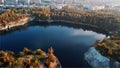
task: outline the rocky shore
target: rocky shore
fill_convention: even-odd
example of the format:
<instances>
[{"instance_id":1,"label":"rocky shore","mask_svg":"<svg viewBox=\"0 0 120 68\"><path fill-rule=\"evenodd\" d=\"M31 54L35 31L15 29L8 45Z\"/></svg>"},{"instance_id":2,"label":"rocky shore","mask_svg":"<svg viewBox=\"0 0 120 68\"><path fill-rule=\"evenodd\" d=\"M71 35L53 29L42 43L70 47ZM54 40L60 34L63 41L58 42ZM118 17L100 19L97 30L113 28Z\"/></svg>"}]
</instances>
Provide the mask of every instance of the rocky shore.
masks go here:
<instances>
[{"instance_id":1,"label":"rocky shore","mask_svg":"<svg viewBox=\"0 0 120 68\"><path fill-rule=\"evenodd\" d=\"M119 68L120 66L120 62L113 60L112 60L109 58L105 57L98 52L94 47L92 47L83 55L85 56L85 60L94 68Z\"/></svg>"},{"instance_id":2,"label":"rocky shore","mask_svg":"<svg viewBox=\"0 0 120 68\"><path fill-rule=\"evenodd\" d=\"M19 21L15 22L10 22L4 26L0 26L0 31L9 29L13 27L25 25L27 23L33 20L35 18L27 17L23 18L25 19L20 19Z\"/></svg>"}]
</instances>

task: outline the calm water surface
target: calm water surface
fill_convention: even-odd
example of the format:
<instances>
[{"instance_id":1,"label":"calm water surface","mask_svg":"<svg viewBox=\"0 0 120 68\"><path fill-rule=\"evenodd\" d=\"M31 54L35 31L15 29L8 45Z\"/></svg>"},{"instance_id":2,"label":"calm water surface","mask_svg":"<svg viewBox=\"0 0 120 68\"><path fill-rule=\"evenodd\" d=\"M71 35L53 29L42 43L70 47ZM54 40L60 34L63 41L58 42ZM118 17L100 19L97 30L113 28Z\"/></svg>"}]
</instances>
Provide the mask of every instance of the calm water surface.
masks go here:
<instances>
[{"instance_id":1,"label":"calm water surface","mask_svg":"<svg viewBox=\"0 0 120 68\"><path fill-rule=\"evenodd\" d=\"M64 26L51 25L46 27L42 26L35 25L37 26L30 26L25 29L21 30L17 30L9 33L7 34L0 35L0 49L7 50L11 50L16 52L17 53L23 49L24 47L31 48L29 49L33 50L37 48L40 48L45 51L47 52L47 49L52 46L53 47L55 51L55 55L57 56L61 63L63 67L89 67L88 63L86 62L84 58L84 54L92 45L97 39L102 40L107 35L105 35L101 33L97 33L93 31L85 30L84 30L81 28L78 29L70 27Z\"/></svg>"}]
</instances>

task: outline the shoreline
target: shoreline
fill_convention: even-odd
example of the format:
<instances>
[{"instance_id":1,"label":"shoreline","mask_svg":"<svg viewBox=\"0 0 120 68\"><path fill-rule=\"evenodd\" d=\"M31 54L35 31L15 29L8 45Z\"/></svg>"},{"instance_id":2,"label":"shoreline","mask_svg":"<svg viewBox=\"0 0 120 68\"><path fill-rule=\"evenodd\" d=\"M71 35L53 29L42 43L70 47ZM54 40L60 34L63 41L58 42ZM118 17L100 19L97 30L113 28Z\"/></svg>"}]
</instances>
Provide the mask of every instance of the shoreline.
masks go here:
<instances>
[{"instance_id":1,"label":"shoreline","mask_svg":"<svg viewBox=\"0 0 120 68\"><path fill-rule=\"evenodd\" d=\"M8 24L4 27L0 28L0 31L2 31L15 27L21 26L26 24L31 21L34 21L34 18L26 17L28 18L23 19L16 23L17 22L12 22L15 23L11 25L10 23L10 25ZM59 23L63 22L67 24L72 24L75 25L73 24L77 25L88 26L96 28L100 28L98 26L89 24L80 23L76 23L71 21L65 20L49 20L51 21L45 20L37 20L37 21L41 22L39 21L48 23L57 22L61 22ZM23 20L24 20L24 21L23 22ZM21 22L23 23L20 23ZM101 29L102 29L102 28L101 27Z\"/></svg>"},{"instance_id":2,"label":"shoreline","mask_svg":"<svg viewBox=\"0 0 120 68\"><path fill-rule=\"evenodd\" d=\"M78 25L83 26L88 26L92 28L100 29L105 31L108 32L109 35L111 36L115 36L119 38L119 37L114 34L119 32L119 29L113 31L109 30L106 30L106 29L93 24L94 25L80 22L75 22L67 20L52 20L54 19L50 20L45 19L47 20L39 20L41 19L37 20L33 17L27 17L23 19L22 19L17 22L11 22L14 24L8 24L4 27L0 28L0 31L3 31L7 30L7 31L12 28L15 27L23 26L31 21L38 21L40 23L41 22L45 22L49 24L50 22L50 24L54 22L56 22L63 24L64 23L70 25L69 24L77 25L80 26ZM62 22L63 22L63 23L62 23Z\"/></svg>"},{"instance_id":3,"label":"shoreline","mask_svg":"<svg viewBox=\"0 0 120 68\"><path fill-rule=\"evenodd\" d=\"M106 28L98 26L99 25L92 24L81 22L75 22L67 20L61 20L57 19L59 20L55 19L57 20L52 19L50 20L46 19L46 20L35 19L35 17L27 17L23 19L21 19L17 22L11 22L7 24L4 24L6 25L1 27L0 25L0 31L3 31L11 29L9 28L18 27L24 25L30 22L31 21L39 21L40 23L40 21L48 23L57 22L61 23L62 22L63 22L67 24L74 24L72 25L76 24L75 25L87 26L95 28L99 28L109 33L110 36L113 36L118 37L119 40L120 37L115 35L117 34L115 33L119 33L120 29L115 30L117 29L113 30L107 30ZM116 25L115 23L116 26L120 25L118 22ZM63 24L64 23L62 23L62 24ZM104 25L103 24L103 26L104 26ZM112 27L112 26L111 25L111 27ZM119 28L120 28L120 27L119 26Z\"/></svg>"},{"instance_id":4,"label":"shoreline","mask_svg":"<svg viewBox=\"0 0 120 68\"><path fill-rule=\"evenodd\" d=\"M119 30L119 29L112 31L114 30L106 30L106 29L93 24L94 25L85 23L80 22L76 22L65 20L49 20L51 21L45 20L36 20L40 22L41 21L43 21L44 23L44 21L48 23L57 22L61 22L59 23L63 22L67 24L74 24L72 25L76 24L75 25L87 26L97 28L101 29L107 32L111 35L113 35L114 32L118 32ZM117 25L117 24L116 23L116 25Z\"/></svg>"},{"instance_id":5,"label":"shoreline","mask_svg":"<svg viewBox=\"0 0 120 68\"><path fill-rule=\"evenodd\" d=\"M78 25L76 24L80 25L93 27L102 29L110 33L111 34L115 32L118 32L119 30L120 29L112 31L111 30L107 30L104 28L102 28L98 26L93 24L94 25L85 23L79 22L80 23L71 21L65 20L46 20L48 19L45 20L35 20L41 22L39 21L41 21L45 22L44 21L48 23L57 22L62 22L70 24L74 24ZM21 26L26 24L31 21L33 21L36 19L31 17L27 17L23 19L22 19L17 22L11 22L15 24L8 24L4 27L0 28L0 31L3 31L9 29L13 27Z\"/></svg>"},{"instance_id":6,"label":"shoreline","mask_svg":"<svg viewBox=\"0 0 120 68\"><path fill-rule=\"evenodd\" d=\"M50 20L53 22L63 22L72 24L76 24L80 25L89 26L97 28L100 28L98 26L89 24L80 23L76 23L71 21L65 20ZM49 22L49 21L48 20L48 22ZM50 23L51 23L51 22L50 21Z\"/></svg>"},{"instance_id":7,"label":"shoreline","mask_svg":"<svg viewBox=\"0 0 120 68\"><path fill-rule=\"evenodd\" d=\"M27 17L23 19L21 19L17 22L10 22L10 23L5 25L5 27L1 27L0 30L1 31L3 31L11 28L14 27L25 25L27 23L33 20L35 18ZM11 24L12 23L14 24Z\"/></svg>"},{"instance_id":8,"label":"shoreline","mask_svg":"<svg viewBox=\"0 0 120 68\"><path fill-rule=\"evenodd\" d=\"M97 28L101 29L109 33L110 36L114 36L119 38L118 39L120 38L119 36L115 36L117 35L115 34L120 32L120 29L111 30L107 30L107 29L103 27L99 27L98 25L85 23L81 22L76 22L65 20L52 20L52 22L63 22L70 24L76 24L86 26ZM114 24L118 26L119 25L120 25L118 22L117 24ZM49 21L47 21L48 22L49 24ZM119 26L118 28L120 28ZM50 23L51 23L51 22L50 22Z\"/></svg>"}]
</instances>

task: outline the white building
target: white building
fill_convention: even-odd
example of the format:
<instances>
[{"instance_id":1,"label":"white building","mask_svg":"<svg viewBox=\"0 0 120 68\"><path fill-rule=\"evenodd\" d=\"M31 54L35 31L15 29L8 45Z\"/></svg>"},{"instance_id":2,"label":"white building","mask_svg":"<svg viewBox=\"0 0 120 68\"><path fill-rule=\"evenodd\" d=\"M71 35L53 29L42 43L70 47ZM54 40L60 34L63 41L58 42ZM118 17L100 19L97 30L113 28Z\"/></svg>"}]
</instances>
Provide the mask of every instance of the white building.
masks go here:
<instances>
[{"instance_id":1,"label":"white building","mask_svg":"<svg viewBox=\"0 0 120 68\"><path fill-rule=\"evenodd\" d=\"M30 4L30 0L21 0L19 1L25 4Z\"/></svg>"},{"instance_id":2,"label":"white building","mask_svg":"<svg viewBox=\"0 0 120 68\"><path fill-rule=\"evenodd\" d=\"M58 4L54 5L51 5L51 8L54 9L61 9L65 6L67 5L65 4Z\"/></svg>"},{"instance_id":3,"label":"white building","mask_svg":"<svg viewBox=\"0 0 120 68\"><path fill-rule=\"evenodd\" d=\"M117 7L112 7L111 10L118 11L120 11L120 6L115 6Z\"/></svg>"},{"instance_id":4,"label":"white building","mask_svg":"<svg viewBox=\"0 0 120 68\"><path fill-rule=\"evenodd\" d=\"M4 4L4 0L0 0L0 4Z\"/></svg>"},{"instance_id":5,"label":"white building","mask_svg":"<svg viewBox=\"0 0 120 68\"><path fill-rule=\"evenodd\" d=\"M54 0L54 2L61 4L62 4L66 1L64 0Z\"/></svg>"},{"instance_id":6,"label":"white building","mask_svg":"<svg viewBox=\"0 0 120 68\"><path fill-rule=\"evenodd\" d=\"M83 5L83 9L84 8L88 10L100 10L105 9L105 6L99 5Z\"/></svg>"},{"instance_id":7,"label":"white building","mask_svg":"<svg viewBox=\"0 0 120 68\"><path fill-rule=\"evenodd\" d=\"M41 4L41 0L30 0L30 3L39 4Z\"/></svg>"},{"instance_id":8,"label":"white building","mask_svg":"<svg viewBox=\"0 0 120 68\"><path fill-rule=\"evenodd\" d=\"M30 4L30 0L25 0L27 4Z\"/></svg>"},{"instance_id":9,"label":"white building","mask_svg":"<svg viewBox=\"0 0 120 68\"><path fill-rule=\"evenodd\" d=\"M18 3L18 0L12 0L13 3Z\"/></svg>"},{"instance_id":10,"label":"white building","mask_svg":"<svg viewBox=\"0 0 120 68\"><path fill-rule=\"evenodd\" d=\"M10 4L14 4L18 3L18 0L5 0L5 3Z\"/></svg>"}]
</instances>

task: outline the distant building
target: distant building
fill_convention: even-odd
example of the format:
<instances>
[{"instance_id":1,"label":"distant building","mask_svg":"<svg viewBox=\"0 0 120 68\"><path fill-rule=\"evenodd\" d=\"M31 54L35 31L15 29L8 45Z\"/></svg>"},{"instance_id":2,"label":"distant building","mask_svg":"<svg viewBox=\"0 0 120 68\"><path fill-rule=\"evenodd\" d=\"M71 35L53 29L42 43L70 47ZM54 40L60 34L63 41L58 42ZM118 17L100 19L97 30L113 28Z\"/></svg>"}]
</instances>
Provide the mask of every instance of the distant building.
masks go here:
<instances>
[{"instance_id":1,"label":"distant building","mask_svg":"<svg viewBox=\"0 0 120 68\"><path fill-rule=\"evenodd\" d=\"M83 5L83 8L89 10L100 10L105 9L105 6L93 5Z\"/></svg>"},{"instance_id":2,"label":"distant building","mask_svg":"<svg viewBox=\"0 0 120 68\"><path fill-rule=\"evenodd\" d=\"M30 0L30 3L39 4L41 4L41 0Z\"/></svg>"},{"instance_id":3,"label":"distant building","mask_svg":"<svg viewBox=\"0 0 120 68\"><path fill-rule=\"evenodd\" d=\"M44 3L51 3L55 1L53 0L41 0L43 4Z\"/></svg>"},{"instance_id":4,"label":"distant building","mask_svg":"<svg viewBox=\"0 0 120 68\"><path fill-rule=\"evenodd\" d=\"M64 0L54 0L54 2L61 4L62 4L66 1Z\"/></svg>"},{"instance_id":5,"label":"distant building","mask_svg":"<svg viewBox=\"0 0 120 68\"><path fill-rule=\"evenodd\" d=\"M73 0L73 3L79 3L84 0Z\"/></svg>"},{"instance_id":6,"label":"distant building","mask_svg":"<svg viewBox=\"0 0 120 68\"><path fill-rule=\"evenodd\" d=\"M111 10L118 11L120 11L120 6L115 6L117 7L112 7Z\"/></svg>"},{"instance_id":7,"label":"distant building","mask_svg":"<svg viewBox=\"0 0 120 68\"><path fill-rule=\"evenodd\" d=\"M19 0L20 3L25 4L41 4L41 0Z\"/></svg>"},{"instance_id":8,"label":"distant building","mask_svg":"<svg viewBox=\"0 0 120 68\"><path fill-rule=\"evenodd\" d=\"M74 1L72 0L65 0L65 1L66 4L70 4Z\"/></svg>"},{"instance_id":9,"label":"distant building","mask_svg":"<svg viewBox=\"0 0 120 68\"><path fill-rule=\"evenodd\" d=\"M67 5L65 4L58 4L54 5L49 6L53 9L61 9L65 6Z\"/></svg>"},{"instance_id":10,"label":"distant building","mask_svg":"<svg viewBox=\"0 0 120 68\"><path fill-rule=\"evenodd\" d=\"M8 4L14 4L18 3L18 0L5 0L5 3Z\"/></svg>"},{"instance_id":11,"label":"distant building","mask_svg":"<svg viewBox=\"0 0 120 68\"><path fill-rule=\"evenodd\" d=\"M24 4L30 4L30 0L19 0L19 3Z\"/></svg>"},{"instance_id":12,"label":"distant building","mask_svg":"<svg viewBox=\"0 0 120 68\"><path fill-rule=\"evenodd\" d=\"M57 2L57 0L53 0L53 2Z\"/></svg>"},{"instance_id":13,"label":"distant building","mask_svg":"<svg viewBox=\"0 0 120 68\"><path fill-rule=\"evenodd\" d=\"M4 4L4 0L0 0L0 4Z\"/></svg>"},{"instance_id":14,"label":"distant building","mask_svg":"<svg viewBox=\"0 0 120 68\"><path fill-rule=\"evenodd\" d=\"M30 0L25 0L27 4L30 4Z\"/></svg>"},{"instance_id":15,"label":"distant building","mask_svg":"<svg viewBox=\"0 0 120 68\"><path fill-rule=\"evenodd\" d=\"M12 0L13 3L18 3L18 0Z\"/></svg>"}]
</instances>

